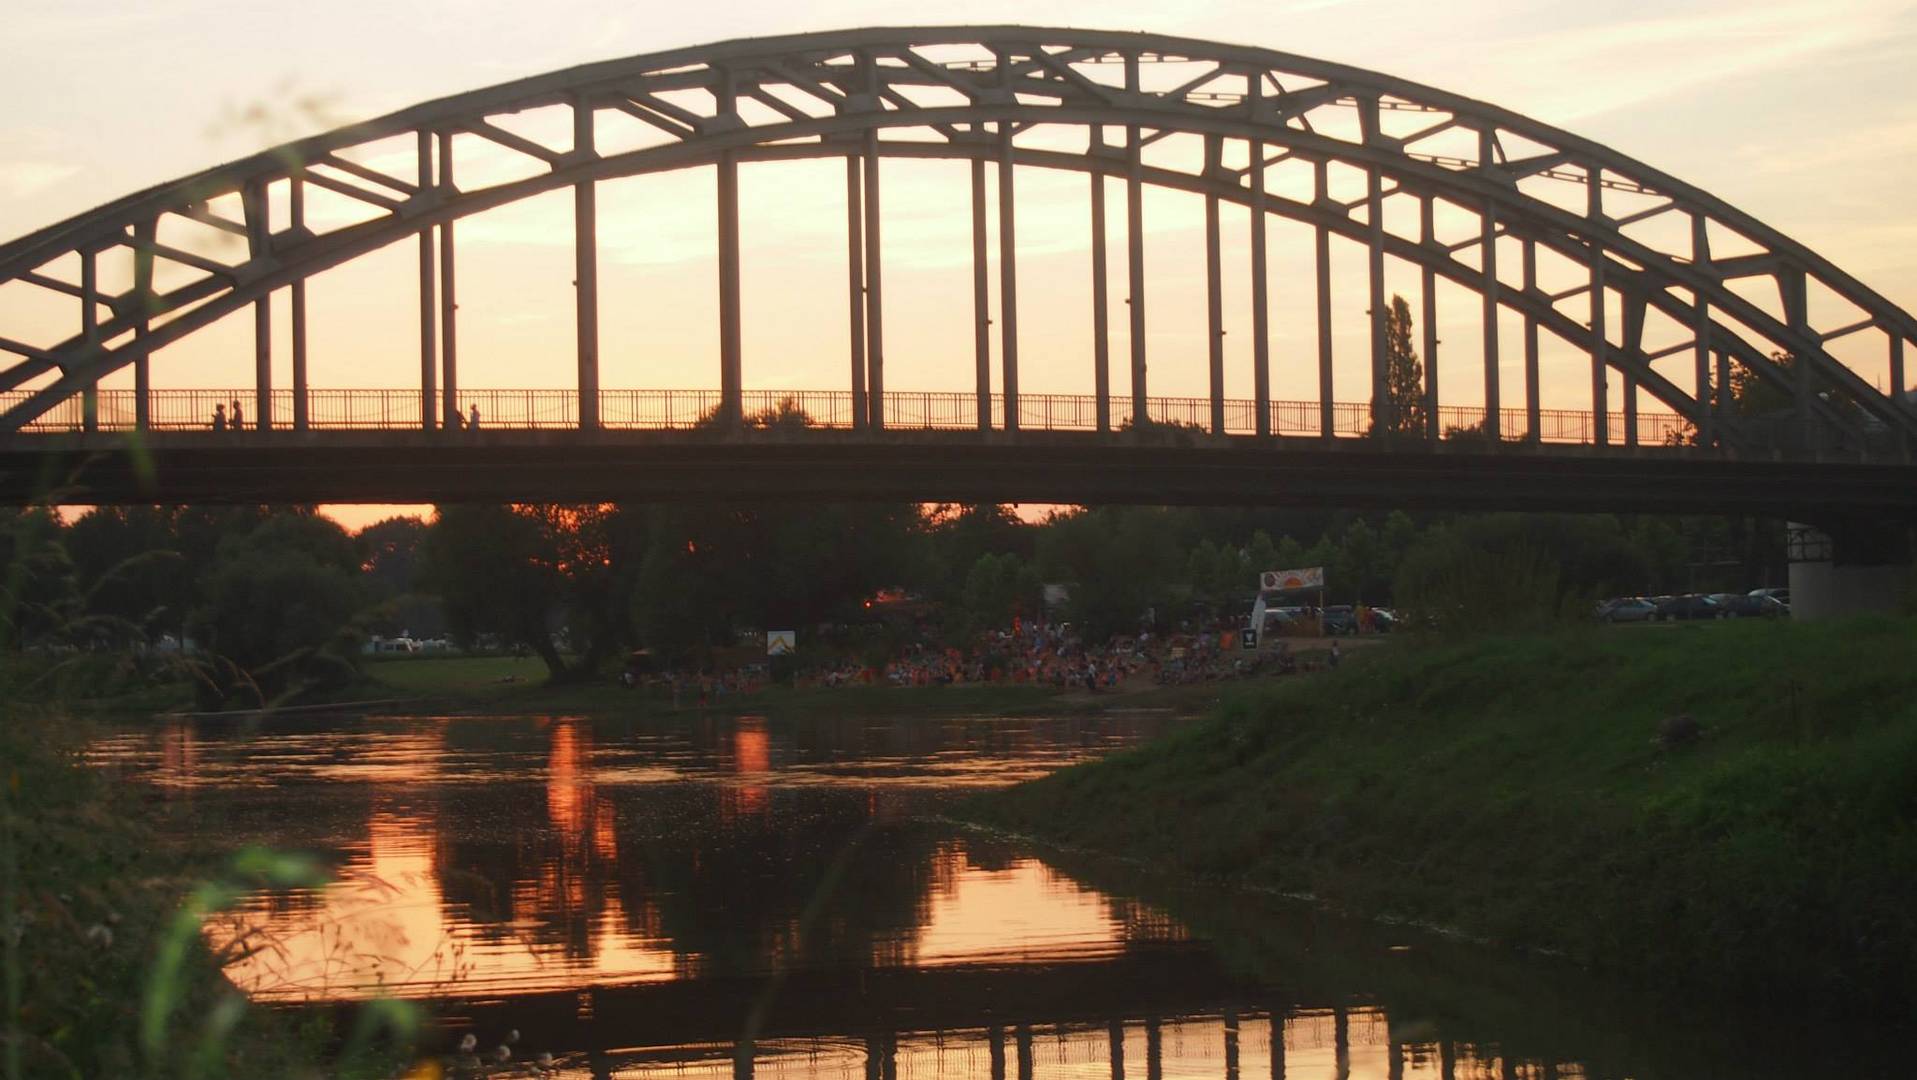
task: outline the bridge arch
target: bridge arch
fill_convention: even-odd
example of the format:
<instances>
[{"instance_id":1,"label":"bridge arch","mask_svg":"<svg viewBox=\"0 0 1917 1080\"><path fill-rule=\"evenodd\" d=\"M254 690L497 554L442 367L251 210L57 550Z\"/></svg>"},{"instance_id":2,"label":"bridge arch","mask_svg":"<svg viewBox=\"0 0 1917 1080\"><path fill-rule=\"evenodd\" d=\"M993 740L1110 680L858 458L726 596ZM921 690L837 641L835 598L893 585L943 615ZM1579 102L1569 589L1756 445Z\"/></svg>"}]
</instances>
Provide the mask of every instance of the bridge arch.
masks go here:
<instances>
[{"instance_id":1,"label":"bridge arch","mask_svg":"<svg viewBox=\"0 0 1917 1080\"><path fill-rule=\"evenodd\" d=\"M1523 317L1528 431L1536 433L1538 329L1591 354L1594 413L1606 416L1609 372L1624 381L1625 442L1634 442L1638 387L1686 419L1706 444L1747 448L1758 439L1707 392L1734 363L1781 389L1793 403L1794 450L1868 448L1871 429L1917 437L1917 415L1905 398L1904 356L1917 336L1912 316L1801 245L1706 193L1597 144L1499 108L1382 74L1272 51L1144 34L1006 27L853 30L736 41L591 64L422 104L137 193L0 247L0 280L78 299L81 318L65 340L40 348L1 332L1 434L15 433L64 401L92 396L101 377L132 364L142 404L150 354L246 306L255 307L261 425L289 420L271 415L269 296L282 287L293 292L295 390L304 390L303 283L314 274L411 235L421 238L422 422L453 408L453 386L435 387L435 259L450 261L454 221L543 192L572 187L578 217L580 422L595 424L597 375L594 184L605 179L707 164L719 169L722 412L739 416L737 167L742 161L844 156L854 203L850 273L871 286L870 303L853 289L853 392L861 403L882 396L884 353L876 161L885 156L963 158L1000 169L1002 199L1018 166L1070 169L1128 180L1130 209L1147 183L1250 207L1254 252L1262 253L1267 215L1289 218L1368 249L1373 416L1389 424L1383 365L1383 260L1389 256L1436 277L1462 284L1484 299L1486 433L1499 436L1501 309ZM449 149L455 136L476 136L534 166L531 176L461 189ZM553 106L572 110L573 144L557 149L494 122L502 115ZM661 132L657 144L606 155L593 149L596 116L619 111ZM208 255L162 244L160 224L177 217L244 239L243 250ZM318 229L301 214L301 191L320 186L367 208L364 221ZM1893 387L1886 394L1832 355L1838 339L1875 339L1884 351ZM1269 418L1266 291L1253 255L1254 370L1261 427ZM1011 425L1017 420L1016 286L1005 280L999 354ZM352 158L353 150L398 137L416 144L415 168L403 176ZM1307 199L1267 189L1267 170L1289 160L1310 164L1318 183ZM95 259L117 248L133 253L133 286L113 296L98 288ZM1197 136L1204 150L1193 163L1148 162L1146 150L1171 134ZM1539 253L1579 267L1583 284L1547 293L1533 274ZM1476 236L1444 242L1431 224L1440 205L1477 216ZM1325 179L1333 164L1365 176L1363 197L1336 198ZM980 423L989 425L986 314L979 309ZM1383 208L1394 198L1418 204L1420 228L1392 229ZM1216 302L1211 326L1213 427L1222 427ZM1134 416L1148 388L1141 333L1133 333ZM1654 361L1691 354L1690 389L1659 373ZM154 288L156 261L200 275L167 290ZM1037 144L1034 131L1078 130L1082 150ZM1138 213L1127 217L1134 292L1142 281ZM1686 332L1660 346L1644 339L1652 317ZM1320 385L1329 386L1330 351L1320 299ZM975 228L982 230L983 168L974 166ZM1521 251L1524 273L1498 267L1498 250ZM1101 358L1099 427L1110 424ZM1775 305L1754 301L1753 283L1776 293ZM303 398L296 392L292 427L304 427ZM1741 247L1736 255L1713 254L1727 236ZM875 403L857 421L883 422ZM1319 395L1330 435L1329 393Z\"/></svg>"}]
</instances>

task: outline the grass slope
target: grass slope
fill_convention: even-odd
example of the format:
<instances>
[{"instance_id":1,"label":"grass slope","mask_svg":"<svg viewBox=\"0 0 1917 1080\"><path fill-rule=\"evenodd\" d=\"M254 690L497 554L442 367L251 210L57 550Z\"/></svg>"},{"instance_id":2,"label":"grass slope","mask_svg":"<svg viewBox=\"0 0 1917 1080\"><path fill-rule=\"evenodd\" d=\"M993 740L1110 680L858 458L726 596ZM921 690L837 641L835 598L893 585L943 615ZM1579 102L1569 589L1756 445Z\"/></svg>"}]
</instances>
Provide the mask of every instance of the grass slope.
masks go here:
<instances>
[{"instance_id":1,"label":"grass slope","mask_svg":"<svg viewBox=\"0 0 1917 1080\"><path fill-rule=\"evenodd\" d=\"M983 799L972 806L978 818L1076 846L1139 858L1166 868L1316 896L1369 914L1419 919L1667 982L1704 983L1762 996L1829 993L1851 1007L1908 1008L1917 998L1917 622L1882 619L1819 625L1724 624L1398 646L1349 663L1339 672L1233 698L1210 718L1156 743ZM1656 737L1663 719L1683 712L1705 725L1697 745L1665 750Z\"/></svg>"}]
</instances>

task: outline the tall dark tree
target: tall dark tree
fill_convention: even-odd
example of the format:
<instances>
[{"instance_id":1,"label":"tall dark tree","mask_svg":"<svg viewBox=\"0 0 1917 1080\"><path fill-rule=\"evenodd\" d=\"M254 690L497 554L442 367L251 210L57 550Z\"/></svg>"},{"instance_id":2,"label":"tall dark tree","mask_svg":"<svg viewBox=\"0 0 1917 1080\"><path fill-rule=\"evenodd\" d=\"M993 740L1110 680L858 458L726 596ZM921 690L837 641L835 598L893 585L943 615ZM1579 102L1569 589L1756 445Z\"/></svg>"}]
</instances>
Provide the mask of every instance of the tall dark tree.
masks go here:
<instances>
[{"instance_id":1,"label":"tall dark tree","mask_svg":"<svg viewBox=\"0 0 1917 1080\"><path fill-rule=\"evenodd\" d=\"M1422 437L1426 429L1426 409L1420 359L1412 343L1412 318L1408 302L1400 295L1394 294L1386 314L1385 327L1385 362L1387 416L1382 427L1374 417L1373 433L1418 437Z\"/></svg>"}]
</instances>

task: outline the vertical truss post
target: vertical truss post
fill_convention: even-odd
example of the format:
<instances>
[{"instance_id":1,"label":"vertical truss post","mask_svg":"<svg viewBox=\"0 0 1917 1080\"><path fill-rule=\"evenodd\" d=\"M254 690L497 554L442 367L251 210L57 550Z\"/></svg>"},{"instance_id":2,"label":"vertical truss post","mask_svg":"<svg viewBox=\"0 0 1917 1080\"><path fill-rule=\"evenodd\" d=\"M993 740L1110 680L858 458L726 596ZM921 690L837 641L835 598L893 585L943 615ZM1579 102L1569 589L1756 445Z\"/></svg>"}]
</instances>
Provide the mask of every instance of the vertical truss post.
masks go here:
<instances>
[{"instance_id":1,"label":"vertical truss post","mask_svg":"<svg viewBox=\"0 0 1917 1080\"><path fill-rule=\"evenodd\" d=\"M1423 374L1424 434L1428 440L1437 441L1442 434L1439 416L1439 385L1436 283L1435 273L1427 260L1422 271L1421 284ZM1434 198L1426 195L1420 201L1420 225L1421 243L1428 247L1435 245Z\"/></svg>"},{"instance_id":2,"label":"vertical truss post","mask_svg":"<svg viewBox=\"0 0 1917 1080\"><path fill-rule=\"evenodd\" d=\"M978 429L987 431L993 426L991 408L990 379L990 303L987 264L988 241L985 184L985 162L975 157L971 162L972 254L975 364L975 392Z\"/></svg>"},{"instance_id":3,"label":"vertical truss post","mask_svg":"<svg viewBox=\"0 0 1917 1080\"><path fill-rule=\"evenodd\" d=\"M1128 126L1127 220L1129 309L1133 427L1140 428L1150 423L1148 403L1143 220L1142 145L1140 127L1135 124Z\"/></svg>"},{"instance_id":4,"label":"vertical truss post","mask_svg":"<svg viewBox=\"0 0 1917 1080\"><path fill-rule=\"evenodd\" d=\"M1094 169L1090 178L1091 240L1094 376L1096 427L1099 432L1108 432L1111 428L1110 370L1105 176Z\"/></svg>"},{"instance_id":5,"label":"vertical truss post","mask_svg":"<svg viewBox=\"0 0 1917 1080\"><path fill-rule=\"evenodd\" d=\"M291 357L293 393L292 422L295 431L307 431L310 425L306 295L305 280L301 278L290 284ZM294 176L289 182L289 227L294 237L304 237L304 207L303 180Z\"/></svg>"},{"instance_id":6,"label":"vertical truss post","mask_svg":"<svg viewBox=\"0 0 1917 1080\"><path fill-rule=\"evenodd\" d=\"M1708 304L1701 291L1697 295L1697 300L1694 318L1694 398L1699 410L1697 432L1698 445L1707 447L1715 445L1717 436L1715 429L1713 412L1711 408L1710 351L1711 320Z\"/></svg>"},{"instance_id":7,"label":"vertical truss post","mask_svg":"<svg viewBox=\"0 0 1917 1080\"><path fill-rule=\"evenodd\" d=\"M1324 225L1316 227L1316 287L1318 346L1320 430L1321 437L1328 439L1335 437L1333 350L1332 337L1329 232ZM1316 164L1316 194L1320 202L1328 198L1328 175L1327 162L1321 159Z\"/></svg>"},{"instance_id":8,"label":"vertical truss post","mask_svg":"<svg viewBox=\"0 0 1917 1080\"><path fill-rule=\"evenodd\" d=\"M1209 384L1210 425L1213 435L1224 435L1224 375L1220 239L1219 204L1217 195L1207 194L1205 201Z\"/></svg>"},{"instance_id":9,"label":"vertical truss post","mask_svg":"<svg viewBox=\"0 0 1917 1080\"><path fill-rule=\"evenodd\" d=\"M868 386L870 415L869 426L877 430L885 426L882 278L881 209L880 198L880 160L877 129L866 130L863 155L867 301L866 305Z\"/></svg>"},{"instance_id":10,"label":"vertical truss post","mask_svg":"<svg viewBox=\"0 0 1917 1080\"><path fill-rule=\"evenodd\" d=\"M436 268L432 226L419 230L419 311L421 362L420 383L420 422L423 430L431 431L436 427L437 401L437 385ZM417 133L418 185L422 191L432 189L435 179L433 168L433 138L430 132L423 130Z\"/></svg>"},{"instance_id":11,"label":"vertical truss post","mask_svg":"<svg viewBox=\"0 0 1917 1080\"><path fill-rule=\"evenodd\" d=\"M996 1024L987 1028L988 1072L991 1080L1006 1080L1006 1065L1004 1047L1004 1029Z\"/></svg>"},{"instance_id":12,"label":"vertical truss post","mask_svg":"<svg viewBox=\"0 0 1917 1080\"><path fill-rule=\"evenodd\" d=\"M720 322L721 401L718 419L722 428L738 429L743 421L741 324L740 247L738 205L738 163L735 151L727 150L720 153L716 166L718 259Z\"/></svg>"},{"instance_id":13,"label":"vertical truss post","mask_svg":"<svg viewBox=\"0 0 1917 1080\"><path fill-rule=\"evenodd\" d=\"M135 427L143 432L150 428L151 418L150 350L144 342L149 331L153 292L153 263L152 244L155 239L157 220L147 219L135 224L134 273L134 293L138 307L135 324Z\"/></svg>"},{"instance_id":14,"label":"vertical truss post","mask_svg":"<svg viewBox=\"0 0 1917 1080\"><path fill-rule=\"evenodd\" d=\"M1716 382L1716 392L1713 405L1716 416L1716 424L1721 442L1732 404L1732 389L1730 383L1730 366L1728 352L1719 349L1715 354Z\"/></svg>"},{"instance_id":15,"label":"vertical truss post","mask_svg":"<svg viewBox=\"0 0 1917 1080\"><path fill-rule=\"evenodd\" d=\"M1368 279L1371 350L1371 409L1374 434L1391 431L1394 422L1387 384L1386 308L1384 276L1382 175L1375 166L1367 170L1367 189Z\"/></svg>"},{"instance_id":16,"label":"vertical truss post","mask_svg":"<svg viewBox=\"0 0 1917 1080\"><path fill-rule=\"evenodd\" d=\"M1013 127L1010 121L1001 121L999 126L998 187L999 206L1000 306L1002 314L1001 334L1002 382L1005 409L1004 426L1006 431L1017 431L1019 423L1016 248Z\"/></svg>"},{"instance_id":17,"label":"vertical truss post","mask_svg":"<svg viewBox=\"0 0 1917 1080\"><path fill-rule=\"evenodd\" d=\"M1798 341L1814 341L1808 322L1806 286L1806 276L1800 268L1788 267L1780 271L1778 278L1783 295L1783 304L1790 329ZM1797 404L1797 417L1806 453L1818 451L1814 405L1815 395L1810 356L1796 355L1793 365L1793 371Z\"/></svg>"},{"instance_id":18,"label":"vertical truss post","mask_svg":"<svg viewBox=\"0 0 1917 1080\"><path fill-rule=\"evenodd\" d=\"M272 428L271 291L254 301L255 400L254 405L254 427L262 432ZM265 186L260 180L246 183L241 194L250 259L263 259L271 255L271 232Z\"/></svg>"},{"instance_id":19,"label":"vertical truss post","mask_svg":"<svg viewBox=\"0 0 1917 1080\"><path fill-rule=\"evenodd\" d=\"M1609 440L1608 375L1608 343L1605 327L1606 311L1604 266L1607 256L1594 238L1589 244L1589 262L1590 278L1589 291L1591 336L1593 438L1596 445L1607 445ZM1604 221L1602 193L1602 170L1594 161L1585 164L1587 195L1587 218L1594 227Z\"/></svg>"},{"instance_id":20,"label":"vertical truss post","mask_svg":"<svg viewBox=\"0 0 1917 1080\"><path fill-rule=\"evenodd\" d=\"M1483 279L1482 302L1484 365L1484 429L1487 439L1495 443L1502 438L1499 306L1500 302L1500 285L1497 262L1497 243L1498 231L1495 204L1486 199L1481 212L1481 266ZM1490 169L1493 161L1494 143L1491 126L1481 129L1479 153L1481 168Z\"/></svg>"},{"instance_id":21,"label":"vertical truss post","mask_svg":"<svg viewBox=\"0 0 1917 1080\"><path fill-rule=\"evenodd\" d=\"M863 430L868 418L865 306L862 174L859 155L848 152L846 159L847 250L852 410L852 427Z\"/></svg>"},{"instance_id":22,"label":"vertical truss post","mask_svg":"<svg viewBox=\"0 0 1917 1080\"><path fill-rule=\"evenodd\" d=\"M1239 1080L1239 1025L1235 1009L1227 1009L1222 1016L1224 1041L1224 1066L1225 1080Z\"/></svg>"},{"instance_id":23,"label":"vertical truss post","mask_svg":"<svg viewBox=\"0 0 1917 1080\"><path fill-rule=\"evenodd\" d=\"M82 327L83 339L88 346L97 346L99 341L97 302L98 293L95 251L86 249L81 256ZM92 432L98 429L99 399L97 380L88 382L82 393L82 425L84 431Z\"/></svg>"},{"instance_id":24,"label":"vertical truss post","mask_svg":"<svg viewBox=\"0 0 1917 1080\"><path fill-rule=\"evenodd\" d=\"M1263 140L1253 140L1249 146L1250 182L1250 241L1252 313L1254 398L1256 414L1254 433L1262 438L1271 434L1270 338L1265 168ZM1261 76L1255 75L1249 80L1251 89L1250 98L1255 103L1261 83Z\"/></svg>"},{"instance_id":25,"label":"vertical truss post","mask_svg":"<svg viewBox=\"0 0 1917 1080\"><path fill-rule=\"evenodd\" d=\"M1114 1019L1108 1022L1108 1061L1112 1080L1124 1080L1124 1029L1122 1021Z\"/></svg>"},{"instance_id":26,"label":"vertical truss post","mask_svg":"<svg viewBox=\"0 0 1917 1080\"><path fill-rule=\"evenodd\" d=\"M600 426L600 377L598 335L597 229L596 224L596 183L589 179L575 185L575 295L578 424L581 430L594 430ZM589 100L583 97L573 102L573 153L583 161L595 154L594 110Z\"/></svg>"},{"instance_id":27,"label":"vertical truss post","mask_svg":"<svg viewBox=\"0 0 1917 1080\"><path fill-rule=\"evenodd\" d=\"M1595 445L1607 445L1609 441L1608 376L1608 344L1606 328L1605 276L1604 267L1606 257L1594 242L1591 247L1590 284L1589 288L1592 367L1593 433Z\"/></svg>"},{"instance_id":28,"label":"vertical truss post","mask_svg":"<svg viewBox=\"0 0 1917 1080\"><path fill-rule=\"evenodd\" d=\"M1891 394L1893 408L1907 413L1911 410L1906 397L1904 355L1904 340L1894 328L1890 333L1888 362ZM1909 462L1912 448L1911 437L1907 433L1899 437L1898 444L1902 459Z\"/></svg>"},{"instance_id":29,"label":"vertical truss post","mask_svg":"<svg viewBox=\"0 0 1917 1080\"><path fill-rule=\"evenodd\" d=\"M454 427L454 418L458 412L456 262L454 223L449 220L439 225L440 271L440 320L441 372L444 424L449 430ZM453 158L453 137L451 132L441 132L439 136L438 172L439 184L448 198L454 194Z\"/></svg>"},{"instance_id":30,"label":"vertical truss post","mask_svg":"<svg viewBox=\"0 0 1917 1080\"><path fill-rule=\"evenodd\" d=\"M1529 442L1541 442L1539 346L1537 319L1527 311L1524 323L1524 354L1527 427ZM1535 241L1527 238L1523 247L1523 291L1533 295L1537 289L1536 258Z\"/></svg>"}]
</instances>

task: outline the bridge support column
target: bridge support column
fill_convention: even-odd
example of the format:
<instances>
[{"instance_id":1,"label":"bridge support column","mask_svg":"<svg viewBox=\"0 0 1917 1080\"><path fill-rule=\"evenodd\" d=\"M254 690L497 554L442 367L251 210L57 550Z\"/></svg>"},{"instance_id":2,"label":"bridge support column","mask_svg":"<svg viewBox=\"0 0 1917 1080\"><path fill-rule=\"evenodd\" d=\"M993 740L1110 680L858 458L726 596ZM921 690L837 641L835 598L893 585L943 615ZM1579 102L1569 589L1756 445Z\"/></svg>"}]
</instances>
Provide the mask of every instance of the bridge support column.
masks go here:
<instances>
[{"instance_id":1,"label":"bridge support column","mask_svg":"<svg viewBox=\"0 0 1917 1080\"><path fill-rule=\"evenodd\" d=\"M305 278L293 282L290 286L292 393L292 423L295 431L307 431L310 425ZM296 177L289 181L289 210L290 226L296 236L304 229L303 181Z\"/></svg>"},{"instance_id":2,"label":"bridge support column","mask_svg":"<svg viewBox=\"0 0 1917 1080\"><path fill-rule=\"evenodd\" d=\"M1697 427L1698 446L1709 447L1716 444L1715 418L1712 406L1709 338L1711 323L1708 304L1699 296L1694 323L1694 398L1699 408L1699 421Z\"/></svg>"},{"instance_id":3,"label":"bridge support column","mask_svg":"<svg viewBox=\"0 0 1917 1080\"><path fill-rule=\"evenodd\" d=\"M1815 393L1810 357L1799 356L1793 365L1797 418L1805 451L1816 455L1821 449L1814 409ZM1801 269L1785 267L1779 274L1783 303L1791 332L1800 340L1817 340L1808 325L1806 278Z\"/></svg>"},{"instance_id":4,"label":"bridge support column","mask_svg":"<svg viewBox=\"0 0 1917 1080\"><path fill-rule=\"evenodd\" d=\"M271 290L254 301L255 400L253 404L254 428L260 431L270 430L273 423L272 374ZM249 252L255 259L271 254L271 231L265 186L256 180L243 185L241 195Z\"/></svg>"},{"instance_id":5,"label":"bridge support column","mask_svg":"<svg viewBox=\"0 0 1917 1080\"><path fill-rule=\"evenodd\" d=\"M1435 272L1427 265L1422 272L1421 284L1423 376L1424 434L1427 439L1435 441L1442 437L1442 429L1439 418L1437 313ZM1434 200L1428 196L1421 200L1421 241L1428 246L1435 243Z\"/></svg>"},{"instance_id":6,"label":"bridge support column","mask_svg":"<svg viewBox=\"0 0 1917 1080\"><path fill-rule=\"evenodd\" d=\"M1591 275L1589 288L1592 372L1592 396L1593 442L1601 447L1609 443L1608 376L1608 346L1606 320L1604 253L1593 243L1591 250Z\"/></svg>"},{"instance_id":7,"label":"bridge support column","mask_svg":"<svg viewBox=\"0 0 1917 1080\"><path fill-rule=\"evenodd\" d=\"M1525 403L1528 441L1536 443L1541 441L1541 400L1538 327L1536 318L1527 312L1524 319ZM1535 241L1527 238L1523 244L1522 291L1531 295L1537 291L1536 255Z\"/></svg>"},{"instance_id":8,"label":"bridge support column","mask_svg":"<svg viewBox=\"0 0 1917 1080\"><path fill-rule=\"evenodd\" d=\"M1255 411L1254 433L1262 438L1271 434L1270 335L1266 204L1264 142L1254 139L1249 148L1250 178L1250 226L1254 404ZM1257 96L1260 80L1254 77L1251 81L1253 101Z\"/></svg>"},{"instance_id":9,"label":"bridge support column","mask_svg":"<svg viewBox=\"0 0 1917 1080\"><path fill-rule=\"evenodd\" d=\"M255 400L254 407L254 427L262 432L272 427L271 313L270 294L254 301Z\"/></svg>"},{"instance_id":10,"label":"bridge support column","mask_svg":"<svg viewBox=\"0 0 1917 1080\"><path fill-rule=\"evenodd\" d=\"M1487 439L1495 443L1502 439L1500 330L1499 323L1500 285L1497 264L1497 220L1494 206L1487 200L1481 216L1481 264L1483 280L1482 294L1484 366L1484 432ZM1488 163L1492 160L1490 134L1487 128L1481 140L1481 161Z\"/></svg>"},{"instance_id":11,"label":"bridge support column","mask_svg":"<svg viewBox=\"0 0 1917 1080\"><path fill-rule=\"evenodd\" d=\"M590 180L575 185L575 289L577 382L576 386L578 422L581 430L594 430L600 426L599 385L596 183ZM589 155L594 152L594 114L590 104L582 100L574 103L574 154Z\"/></svg>"},{"instance_id":12,"label":"bridge support column","mask_svg":"<svg viewBox=\"0 0 1917 1080\"><path fill-rule=\"evenodd\" d=\"M1128 126L1128 195L1127 218L1130 336L1133 428L1141 428L1150 422L1148 398L1145 302L1145 276L1143 239L1141 134L1138 124Z\"/></svg>"},{"instance_id":13,"label":"bridge support column","mask_svg":"<svg viewBox=\"0 0 1917 1080\"><path fill-rule=\"evenodd\" d=\"M861 164L858 155L848 153L846 160L847 248L852 410L851 424L856 429L864 429L868 418L867 385L864 250Z\"/></svg>"},{"instance_id":14,"label":"bridge support column","mask_svg":"<svg viewBox=\"0 0 1917 1080\"><path fill-rule=\"evenodd\" d=\"M419 311L421 362L420 381L420 422L423 430L434 431L438 404L437 387L436 269L433 228L427 226L419 232ZM417 137L418 183L422 191L431 188L436 180L433 168L433 136L428 132L421 131Z\"/></svg>"},{"instance_id":15,"label":"bridge support column","mask_svg":"<svg viewBox=\"0 0 1917 1080\"><path fill-rule=\"evenodd\" d=\"M866 131L863 161L865 190L864 195L866 262L865 272L867 289L866 307L867 333L866 351L868 374L867 383L870 403L869 426L879 430L885 426L881 219L880 188L880 159L876 129Z\"/></svg>"},{"instance_id":16,"label":"bridge support column","mask_svg":"<svg viewBox=\"0 0 1917 1080\"><path fill-rule=\"evenodd\" d=\"M83 338L88 345L98 345L98 331L96 254L88 250L81 257L81 297ZM90 382L82 393L82 425L84 431L92 432L98 429L98 382Z\"/></svg>"},{"instance_id":17,"label":"bridge support column","mask_svg":"<svg viewBox=\"0 0 1917 1080\"><path fill-rule=\"evenodd\" d=\"M1111 428L1110 358L1109 343L1108 274L1105 177L1101 173L1092 172L1090 193L1094 374L1096 427L1099 432L1109 432Z\"/></svg>"},{"instance_id":18,"label":"bridge support column","mask_svg":"<svg viewBox=\"0 0 1917 1080\"><path fill-rule=\"evenodd\" d=\"M974 322L976 420L978 430L990 430L993 425L991 406L990 373L990 303L987 267L988 251L985 179L985 163L980 158L971 161L972 255Z\"/></svg>"},{"instance_id":19,"label":"bridge support column","mask_svg":"<svg viewBox=\"0 0 1917 1080\"><path fill-rule=\"evenodd\" d=\"M1793 620L1816 620L1876 612L1897 612L1917 597L1917 574L1913 567L1913 552L1917 550L1917 537L1908 523L1876 520L1849 520L1811 525L1789 522L1787 548Z\"/></svg>"},{"instance_id":20,"label":"bridge support column","mask_svg":"<svg viewBox=\"0 0 1917 1080\"><path fill-rule=\"evenodd\" d=\"M457 359L456 253L454 225L450 220L439 225L440 269L441 371L444 427L456 430L454 417L459 413ZM452 135L443 132L439 137L438 175L441 187L450 194L454 189Z\"/></svg>"},{"instance_id":21,"label":"bridge support column","mask_svg":"<svg viewBox=\"0 0 1917 1080\"><path fill-rule=\"evenodd\" d=\"M999 135L998 185L1000 238L1000 304L1002 315L1002 383L1005 409L1004 429L1015 432L1019 425L1016 241L1014 191L1013 133L1010 121L1001 121Z\"/></svg>"},{"instance_id":22,"label":"bridge support column","mask_svg":"<svg viewBox=\"0 0 1917 1080\"><path fill-rule=\"evenodd\" d=\"M1216 195L1208 195L1205 200L1209 384L1209 421L1212 434L1224 435L1224 410L1223 387L1224 375L1222 307L1219 205Z\"/></svg>"},{"instance_id":23,"label":"bridge support column","mask_svg":"<svg viewBox=\"0 0 1917 1080\"><path fill-rule=\"evenodd\" d=\"M1386 308L1384 273L1382 193L1382 177L1379 169L1371 168L1367 174L1368 277L1371 350L1371 405L1373 432L1379 435L1392 429L1393 421L1387 381Z\"/></svg>"},{"instance_id":24,"label":"bridge support column","mask_svg":"<svg viewBox=\"0 0 1917 1080\"><path fill-rule=\"evenodd\" d=\"M736 429L743 424L740 306L740 249L738 215L738 162L734 151L721 152L716 166L718 261L720 324L721 399L718 418L721 427Z\"/></svg>"},{"instance_id":25,"label":"bridge support column","mask_svg":"<svg viewBox=\"0 0 1917 1080\"><path fill-rule=\"evenodd\" d=\"M1321 437L1328 439L1335 437L1333 354L1331 315L1331 285L1329 243L1329 232L1322 224L1316 228L1315 256L1318 346L1318 389ZM1321 160L1316 163L1316 196L1321 201L1329 198L1327 162Z\"/></svg>"},{"instance_id":26,"label":"bridge support column","mask_svg":"<svg viewBox=\"0 0 1917 1080\"><path fill-rule=\"evenodd\" d=\"M1904 340L1894 331L1890 335L1888 360L1891 395L1894 404L1908 412L1912 403L1905 379L1904 354ZM1906 462L1911 460L1913 439L1906 435L1899 439L1899 457Z\"/></svg>"},{"instance_id":27,"label":"bridge support column","mask_svg":"<svg viewBox=\"0 0 1917 1080\"><path fill-rule=\"evenodd\" d=\"M135 226L134 271L134 292L141 306L135 317L135 347L134 368L135 390L135 428L141 431L149 430L151 423L150 349L144 344L151 324L148 303L152 295L153 269L152 243L156 232L156 222L150 219Z\"/></svg>"}]
</instances>

